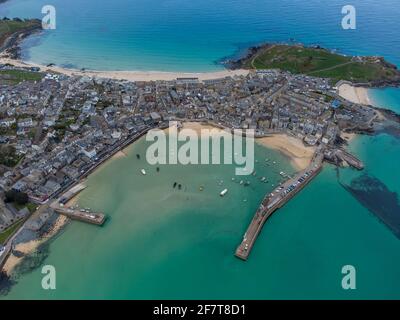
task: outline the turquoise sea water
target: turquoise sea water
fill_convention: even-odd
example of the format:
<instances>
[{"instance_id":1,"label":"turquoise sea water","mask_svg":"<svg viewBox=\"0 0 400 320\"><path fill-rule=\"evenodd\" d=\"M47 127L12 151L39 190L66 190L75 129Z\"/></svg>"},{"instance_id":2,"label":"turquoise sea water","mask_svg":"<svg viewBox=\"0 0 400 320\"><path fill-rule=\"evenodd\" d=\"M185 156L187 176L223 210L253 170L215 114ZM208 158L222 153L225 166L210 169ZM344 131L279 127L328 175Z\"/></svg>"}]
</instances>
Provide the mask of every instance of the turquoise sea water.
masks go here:
<instances>
[{"instance_id":1,"label":"turquoise sea water","mask_svg":"<svg viewBox=\"0 0 400 320\"><path fill-rule=\"evenodd\" d=\"M327 164L322 173L303 192L275 214L266 224L247 263L236 259L233 253L262 197L273 186L258 181L256 177L250 177L251 185L247 187L231 181L233 166L162 166L160 172L136 159L135 153L144 153L147 144L142 139L128 150L128 156L108 163L88 179L88 187L80 196L80 204L109 213L110 220L101 228L73 221L50 246L48 258L42 263L54 265L57 271L57 289L53 291L42 290L40 268L21 276L6 298L110 298L243 298L247 299L280 298L344 298L400 298L399 286L400 242L382 223L347 192L337 181L337 172ZM382 135L375 137L358 137L350 146L366 163L368 173L382 179L392 191L400 192L398 182L400 175L394 163L388 168L388 161L380 157L383 147L391 159L400 154L400 145L391 136ZM292 172L286 158L277 153L258 146L256 151L258 179L265 174L274 184L280 179L279 170ZM341 288L341 267L349 264L355 266L357 271L357 290L347 292ZM361 173L349 169L340 170L340 180L345 181ZM182 191L172 189L174 180L183 184ZM226 186L230 192L222 199L218 194ZM276 165L266 166L265 157L277 161ZM140 168L146 168L147 176L140 175ZM200 184L205 187L204 191L199 190Z\"/></svg>"},{"instance_id":2,"label":"turquoise sea water","mask_svg":"<svg viewBox=\"0 0 400 320\"><path fill-rule=\"evenodd\" d=\"M227 56L232 56L251 45L267 41L289 41L292 37L296 41L308 44L318 44L348 54L382 55L394 63L400 64L400 41L398 34L400 27L400 6L398 0L354 0L350 3L357 8L357 30L343 30L341 26L341 8L349 3L345 0L322 1L318 0L246 0L206 0L200 1L178 0L116 0L110 1L100 0L52 0L51 4L56 8L57 29L47 32L43 35L31 38L25 42L24 57L35 62L46 63L54 63L67 66L109 70L207 71L221 69L222 66L214 63ZM42 18L41 7L50 3L46 0L10 0L0 6L0 16Z\"/></svg>"},{"instance_id":3,"label":"turquoise sea water","mask_svg":"<svg viewBox=\"0 0 400 320\"><path fill-rule=\"evenodd\" d=\"M359 136L351 142L350 149L366 163L364 173L348 169L336 170L328 164L314 181L267 222L247 263L233 257L233 253L262 197L280 177L279 170L293 171L285 157L262 147L256 147L258 177L266 175L272 182L264 185L251 176L251 186L247 188L231 181L234 174L232 166L162 167L159 173L136 159L135 154L144 152L145 144L143 140L130 147L127 157L110 162L88 179L89 188L81 194L81 204L107 213L111 217L102 229L74 221L49 245L49 256L41 263L55 265L57 272L57 290L42 291L40 267L19 276L8 295L1 298L235 298L334 298L352 299L363 298L400 298L400 240L372 213L338 183L348 184L355 178L365 173L380 180L392 192L400 194L398 162L400 155L400 141L389 135L383 134L376 136ZM399 1L354 1L359 13L358 30L346 32L340 29L340 7L346 3L339 1L209 1L121 1L63 1L55 0L59 18L59 29L54 33L28 41L25 54L35 61L107 69L208 71L220 68L213 62L252 43L266 40L285 41L291 37L306 43L318 43L351 54L380 54L399 65ZM30 16L36 12L40 1L26 0L13 0L0 7L0 13ZM399 89L386 89L372 92L374 104L399 110ZM341 267L350 264L357 270L357 290L347 292L341 288ZM279 165L270 167L265 165L265 157L276 159ZM183 190L179 191L172 188L174 180L183 184ZM218 194L225 187L230 188L227 196L221 199ZM139 171L144 166L149 174L143 177ZM199 192L199 185L205 185L205 191ZM123 3L132 10L120 9ZM109 23L104 25L104 11ZM385 198L375 200L385 205ZM79 25L84 16L87 22Z\"/></svg>"},{"instance_id":4,"label":"turquoise sea water","mask_svg":"<svg viewBox=\"0 0 400 320\"><path fill-rule=\"evenodd\" d=\"M398 113L400 113L400 88L386 88L382 89L370 89L368 92L369 97L372 103L376 106L392 110Z\"/></svg>"}]
</instances>

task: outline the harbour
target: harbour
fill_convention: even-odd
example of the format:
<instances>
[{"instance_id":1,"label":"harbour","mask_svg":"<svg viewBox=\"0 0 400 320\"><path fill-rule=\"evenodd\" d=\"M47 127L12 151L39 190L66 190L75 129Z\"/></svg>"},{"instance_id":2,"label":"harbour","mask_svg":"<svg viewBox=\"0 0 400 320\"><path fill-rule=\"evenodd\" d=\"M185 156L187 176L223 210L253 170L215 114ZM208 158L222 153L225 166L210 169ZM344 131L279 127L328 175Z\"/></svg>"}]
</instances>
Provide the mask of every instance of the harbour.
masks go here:
<instances>
[{"instance_id":1,"label":"harbour","mask_svg":"<svg viewBox=\"0 0 400 320\"><path fill-rule=\"evenodd\" d=\"M365 204L343 187L351 185L367 168L367 174L385 186L378 195L371 192L370 202L377 202L373 209L379 211L391 198L395 204L400 191L397 159L400 151L397 138L385 133L374 136L356 136L349 144L349 151L325 150L320 170L309 180L310 167L293 170L287 161L274 154L258 154L257 174L231 182L232 174L227 168L214 169L175 167L157 169L143 162L143 140L139 140L126 151L126 156L104 163L110 156L97 149L99 158L86 163L85 170L95 165L88 175L79 167L73 181L48 200L47 206L57 197L61 208L78 209L66 204L74 197L66 190L84 181L87 187L79 191L79 205L85 214L97 210L110 219L105 228L94 227L89 223L69 223L67 232L61 232L33 256L41 256L39 264L28 265L30 272L15 269L15 283L2 299L308 299L399 299L400 242ZM396 30L398 6L377 5L370 11L371 4L358 0L354 3L358 13L369 12L363 19L357 19L357 32L344 32L340 26L340 5L337 1L321 4L314 0L302 3L302 10L292 1L264 3L198 2L183 5L179 2L165 6L130 3L135 10L126 10L126 3L117 0L111 11L108 3L79 2L75 4L79 10L60 10L57 19L63 27L51 36L38 36L24 41L21 59L39 63L85 70L109 70L108 74L116 78L126 76L130 72L112 70L144 70L140 80L168 80L149 70L197 72L219 70L224 67L219 63L252 44L285 41L318 44L344 54L356 56L380 54L395 64L399 63L399 43ZM287 199L266 218L254 238L251 248L252 256L244 263L232 255L262 200L285 192ZM41 17L36 0L9 0L0 7L8 17ZM353 293L340 287L342 265L355 265L360 286ZM39 284L43 276L40 271L42 265L54 265L57 269L57 291L44 291ZM142 87L146 99L133 100L134 112L146 110L145 103L159 103L161 83L154 84L155 100L147 87ZM204 102L189 103L173 111L199 110ZM177 82L186 84L186 91L198 80L187 74ZM78 31L73 21L80 20L89 11L94 14ZM287 113L278 114L276 125L285 127ZM108 120L122 127L118 117L107 116ZM102 125L96 121L89 121L82 127ZM335 111L344 122L347 116L339 109ZM162 101L164 108L169 108L171 104L169 99ZM103 28L105 12L109 13L107 25ZM360 179L360 190L369 188ZM118 141L113 145L107 143L107 151L118 145ZM97 37L92 37L93 30L100 30ZM120 113L119 103L111 103ZM83 100L74 104L80 110ZM265 211L269 205L276 206L267 199ZM395 24L387 29L387 20ZM56 0L54 4L58 9L61 1ZM142 158L133 159L135 154L141 154ZM327 18L321 21L321 10ZM236 87L227 85L227 92ZM122 134L123 141L131 135ZM321 32L315 33L317 23ZM353 159L351 152L361 159Z\"/></svg>"},{"instance_id":2,"label":"harbour","mask_svg":"<svg viewBox=\"0 0 400 320\"><path fill-rule=\"evenodd\" d=\"M255 214L243 237L242 241L235 251L235 256L243 260L247 260L260 232L268 218L277 210L282 207L292 198L314 179L321 171L326 154L332 155L332 153L336 155L353 167L359 170L364 168L362 161L358 159L350 153L340 149L335 149L328 152L326 151L324 146L320 146L317 150L309 166L305 169L296 174L293 178L291 177L272 192L266 195ZM286 176L285 172L280 172L280 176Z\"/></svg>"},{"instance_id":3,"label":"harbour","mask_svg":"<svg viewBox=\"0 0 400 320\"><path fill-rule=\"evenodd\" d=\"M340 288L327 292L321 281L323 277L330 287L336 284L341 265L351 262L368 267L365 272L371 277L390 261L394 266L387 271L387 278L378 285L368 280L366 289L357 290L357 297L377 297L375 289L392 297L396 296L397 263L399 259L397 241L383 225L352 199L335 181L336 173L333 166L328 165L300 192L270 217L258 236L257 243L246 263L232 256L237 244L265 194L272 192L271 185L278 186L282 178L279 173L283 171L294 178L295 174L287 161L276 152L256 146L256 165L257 177L250 176L251 186L246 188L237 181L231 181L232 172L230 167L215 170L216 177L207 174L207 168L181 166L163 167L156 175L156 167L146 166L136 158L136 154L144 155L145 143L143 138L125 151L129 155L114 160L91 175L85 182L86 187L79 195L79 205L84 208L100 208L112 218L105 228L94 227L85 223L74 222L51 245L51 255L45 262L57 267L59 290L55 293L58 298L100 298L105 296L115 298L195 298L209 297L209 288L213 288L212 298L306 298L312 297L345 298L347 293ZM42 299L54 294L35 288L42 276L38 267L34 272L24 275L7 297L36 297ZM307 278L311 269L325 261L329 263L315 277ZM372 248L365 248L365 243L372 235L379 245ZM345 167L340 175L344 177L359 172ZM173 181L188 187L188 191L173 189ZM365 160L363 150L350 148L350 151ZM218 195L225 187L230 190L223 199ZM122 288L114 281L121 278L127 279ZM276 165L266 166L265 158L275 161ZM264 175L270 182L266 185L258 180ZM80 283L75 272L79 272L86 280ZM93 283L97 283L100 289L93 294ZM77 255L80 260L79 264L71 263ZM140 174L141 167L149 173L145 176ZM199 184L205 187L203 192L198 191ZM110 280L99 282L98 277ZM365 163L366 167L371 168L371 163ZM228 283L229 290L222 283ZM78 294L72 289L79 288ZM330 197L335 193L335 201ZM293 274L293 264L297 270ZM223 186L218 185L223 180Z\"/></svg>"}]
</instances>

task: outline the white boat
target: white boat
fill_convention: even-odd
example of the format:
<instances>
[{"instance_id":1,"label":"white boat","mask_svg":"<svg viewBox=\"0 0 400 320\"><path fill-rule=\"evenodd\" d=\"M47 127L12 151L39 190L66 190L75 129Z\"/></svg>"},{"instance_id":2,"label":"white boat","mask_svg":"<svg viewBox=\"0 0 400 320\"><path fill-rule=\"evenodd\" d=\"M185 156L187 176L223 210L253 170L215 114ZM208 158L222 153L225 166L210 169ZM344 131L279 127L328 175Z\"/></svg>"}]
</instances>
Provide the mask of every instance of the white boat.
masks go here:
<instances>
[{"instance_id":1,"label":"white boat","mask_svg":"<svg viewBox=\"0 0 400 320\"><path fill-rule=\"evenodd\" d=\"M141 169L141 173L144 175L146 175L146 171L143 169Z\"/></svg>"},{"instance_id":2,"label":"white boat","mask_svg":"<svg viewBox=\"0 0 400 320\"><path fill-rule=\"evenodd\" d=\"M224 189L220 194L221 198L222 197L228 192L228 189Z\"/></svg>"}]
</instances>

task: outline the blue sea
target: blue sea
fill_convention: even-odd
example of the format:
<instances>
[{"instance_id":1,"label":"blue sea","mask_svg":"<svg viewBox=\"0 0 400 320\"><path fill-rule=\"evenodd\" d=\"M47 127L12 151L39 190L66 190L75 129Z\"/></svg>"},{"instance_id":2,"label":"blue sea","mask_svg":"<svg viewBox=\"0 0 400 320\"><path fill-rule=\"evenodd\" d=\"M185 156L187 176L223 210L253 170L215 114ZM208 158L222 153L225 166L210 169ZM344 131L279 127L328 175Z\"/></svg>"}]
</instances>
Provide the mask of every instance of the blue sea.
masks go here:
<instances>
[{"instance_id":1,"label":"blue sea","mask_svg":"<svg viewBox=\"0 0 400 320\"><path fill-rule=\"evenodd\" d=\"M195 298L288 299L400 299L400 240L379 217L389 204L392 214L400 214L400 172L398 162L400 155L400 138L384 133L375 136L358 136L350 142L350 150L365 162L365 170L361 172L348 168L338 170L327 163L320 175L297 196L268 220L247 262L236 259L233 253L262 198L280 179L279 172L293 170L285 156L260 146L256 147L257 173L270 179L268 184L260 183L259 179L251 176L251 185L247 188L231 180L233 172L231 167L162 167L159 173L146 165L147 175L140 175L140 169L145 166L134 155L145 151L147 145L143 139L128 148L126 156L108 163L87 179L88 188L80 195L79 204L106 212L110 218L102 229L74 221L56 238L25 264L18 267L13 277L15 283L3 299L92 299ZM264 0L235 1L221 0L187 1L183 0L109 0L71 1L52 0L57 12L57 29L24 41L23 58L41 63L55 63L63 66L110 70L208 71L221 69L220 60L240 54L248 46L266 41L285 42L292 40L309 44L318 44L345 54L360 55L381 55L400 66L400 3L396 0L373 1L369 0L352 0L357 10L357 30L341 30L341 8L349 1L285 0L280 1ZM41 17L42 0L11 0L0 6L0 16ZM374 104L400 112L400 95L398 89L374 89L369 93ZM49 292L41 288L41 267L46 264L53 265L57 271L57 289ZM356 268L357 290L342 290L343 265L352 265ZM363 184L356 195L348 190L361 186L356 183L362 176L375 185ZM265 157L276 160L277 167L265 166ZM175 180L183 184L182 191L174 190L172 185ZM226 186L230 191L223 199L217 195ZM379 206L367 206L371 199Z\"/></svg>"},{"instance_id":2,"label":"blue sea","mask_svg":"<svg viewBox=\"0 0 400 320\"><path fill-rule=\"evenodd\" d=\"M400 28L400 6L398 0L355 0L350 2L357 9L357 30L343 30L341 26L342 15L341 8L350 3L346 0L282 0L278 1L266 0L118 0L111 1L99 0L53 0L51 4L56 8L56 30L50 30L39 36L28 39L24 44L24 58L44 64L53 63L69 67L109 70L201 71L212 71L224 68L218 63L222 58L235 56L251 45L267 42L286 42L290 40L307 44L318 44L345 54L358 55L382 55L394 63L400 64L400 39L398 35ZM42 18L41 7L50 3L47 0L10 0L0 6L0 16L15 17L31 17Z\"/></svg>"}]
</instances>

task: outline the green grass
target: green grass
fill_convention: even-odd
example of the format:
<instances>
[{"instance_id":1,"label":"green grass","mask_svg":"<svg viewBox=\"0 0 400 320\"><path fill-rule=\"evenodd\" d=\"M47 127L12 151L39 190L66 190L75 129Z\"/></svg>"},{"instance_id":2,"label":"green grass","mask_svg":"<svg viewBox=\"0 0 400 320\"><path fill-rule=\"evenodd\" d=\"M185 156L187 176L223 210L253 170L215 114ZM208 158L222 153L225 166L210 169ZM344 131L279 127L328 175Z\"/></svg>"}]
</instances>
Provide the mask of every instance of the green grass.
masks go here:
<instances>
[{"instance_id":1,"label":"green grass","mask_svg":"<svg viewBox=\"0 0 400 320\"><path fill-rule=\"evenodd\" d=\"M0 233L0 244L3 245L4 245L8 238L15 233L18 229L23 223L23 220L20 220L12 225L4 231Z\"/></svg>"},{"instance_id":2,"label":"green grass","mask_svg":"<svg viewBox=\"0 0 400 320\"><path fill-rule=\"evenodd\" d=\"M14 147L13 146L5 145L1 146L0 147L0 164L4 165L8 167L12 167L16 166L23 157L23 155L17 155Z\"/></svg>"},{"instance_id":3,"label":"green grass","mask_svg":"<svg viewBox=\"0 0 400 320\"><path fill-rule=\"evenodd\" d=\"M0 39L3 39L13 33L16 32L35 27L39 27L40 25L40 21L36 20L25 20L21 21L7 20L0 20Z\"/></svg>"},{"instance_id":4,"label":"green grass","mask_svg":"<svg viewBox=\"0 0 400 320\"><path fill-rule=\"evenodd\" d=\"M330 78L336 81L343 80L347 80L355 82L368 82L374 80L391 79L397 72L379 63L367 62L353 62L351 57L335 54L324 49L310 48L305 48L300 46L278 45L271 47L262 49L255 55L247 60L244 66L248 68L263 69L281 69L296 74L302 74L319 77Z\"/></svg>"},{"instance_id":5,"label":"green grass","mask_svg":"<svg viewBox=\"0 0 400 320\"><path fill-rule=\"evenodd\" d=\"M0 70L0 83L4 82L16 84L25 81L39 81L43 78L43 74L38 72L34 72L22 70Z\"/></svg>"}]
</instances>

